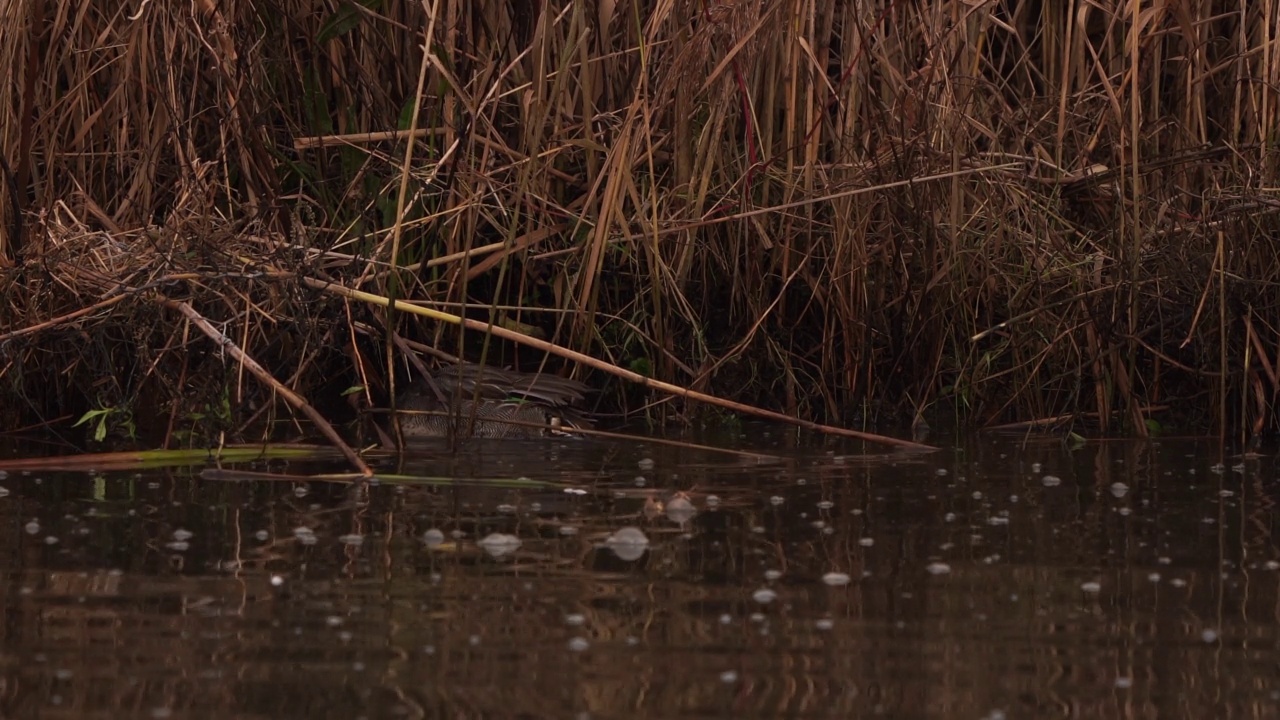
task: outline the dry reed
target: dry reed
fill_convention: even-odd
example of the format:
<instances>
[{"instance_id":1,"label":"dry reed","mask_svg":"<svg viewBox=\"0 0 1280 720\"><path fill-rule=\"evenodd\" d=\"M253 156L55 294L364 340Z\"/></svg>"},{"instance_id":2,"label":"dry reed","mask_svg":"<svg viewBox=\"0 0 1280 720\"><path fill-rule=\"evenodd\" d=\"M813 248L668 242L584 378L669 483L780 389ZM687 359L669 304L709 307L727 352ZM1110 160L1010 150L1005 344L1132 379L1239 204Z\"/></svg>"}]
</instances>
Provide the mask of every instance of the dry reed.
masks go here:
<instances>
[{"instance_id":1,"label":"dry reed","mask_svg":"<svg viewBox=\"0 0 1280 720\"><path fill-rule=\"evenodd\" d=\"M1148 433L1158 420L1256 436L1273 426L1280 333L1274 143L1280 78L1279 3L995 2L566 2L319 2L72 3L14 0L0 9L0 62L10 69L0 100L0 154L6 161L0 217L4 288L0 377L24 402L9 426L76 415L88 408L158 403L169 432L222 406L222 432L278 406L237 384L240 372L155 298L188 303L290 388L314 399L360 385L378 403L395 351L355 330L364 323L470 356L526 364L541 358L452 325L426 323L308 290L300 276L417 302L467 304L463 312L673 383L837 424L953 415L979 424L1060 417L1106 432ZM662 393L622 388L615 402L665 418L686 411ZM1183 408L1182 415L1151 416L1154 406Z\"/></svg>"}]
</instances>

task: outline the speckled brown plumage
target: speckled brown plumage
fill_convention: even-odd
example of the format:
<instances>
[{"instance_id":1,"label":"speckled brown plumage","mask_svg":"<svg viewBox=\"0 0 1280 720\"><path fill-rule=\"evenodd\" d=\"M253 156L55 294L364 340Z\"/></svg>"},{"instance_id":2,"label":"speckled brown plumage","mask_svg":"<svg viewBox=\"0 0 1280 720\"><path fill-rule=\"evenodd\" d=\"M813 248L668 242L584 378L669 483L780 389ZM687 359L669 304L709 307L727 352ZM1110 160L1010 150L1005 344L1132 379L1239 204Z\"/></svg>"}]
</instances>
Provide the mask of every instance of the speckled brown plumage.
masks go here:
<instances>
[{"instance_id":1,"label":"speckled brown plumage","mask_svg":"<svg viewBox=\"0 0 1280 720\"><path fill-rule=\"evenodd\" d=\"M441 401L426 380L420 380L398 398L397 408L403 412L400 416L401 430L406 437L446 437L454 427L459 435L487 438L534 438L562 434L559 428L590 427L590 421L573 406L584 399L587 387L580 382L544 373L531 374L470 364L444 367L433 378L445 401Z\"/></svg>"}]
</instances>

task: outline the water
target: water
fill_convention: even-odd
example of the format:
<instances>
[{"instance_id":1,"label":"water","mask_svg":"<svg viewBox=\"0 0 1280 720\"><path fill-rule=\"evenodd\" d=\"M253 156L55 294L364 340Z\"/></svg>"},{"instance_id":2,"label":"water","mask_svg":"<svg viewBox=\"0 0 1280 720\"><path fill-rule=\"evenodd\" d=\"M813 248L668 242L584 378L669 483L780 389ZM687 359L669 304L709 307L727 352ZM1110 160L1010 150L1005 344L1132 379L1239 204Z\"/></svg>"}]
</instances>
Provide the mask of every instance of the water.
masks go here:
<instances>
[{"instance_id":1,"label":"water","mask_svg":"<svg viewBox=\"0 0 1280 720\"><path fill-rule=\"evenodd\" d=\"M880 717L901 718L1270 718L1280 702L1280 552L1275 545L1275 460L1224 460L1212 445L1180 441L1093 444L1070 452L1055 442L978 438L934 454L857 457L847 448L786 449L781 463L657 447L593 443L487 445L453 458L422 448L401 470L433 479L356 488L336 482L202 479L199 469L117 473L10 473L0 481L4 621L0 655L0 714L5 717L112 718L433 718L437 717L672 718ZM294 463L257 466L258 471L313 473L335 468ZM752 438L750 448L768 450L769 439Z\"/></svg>"}]
</instances>

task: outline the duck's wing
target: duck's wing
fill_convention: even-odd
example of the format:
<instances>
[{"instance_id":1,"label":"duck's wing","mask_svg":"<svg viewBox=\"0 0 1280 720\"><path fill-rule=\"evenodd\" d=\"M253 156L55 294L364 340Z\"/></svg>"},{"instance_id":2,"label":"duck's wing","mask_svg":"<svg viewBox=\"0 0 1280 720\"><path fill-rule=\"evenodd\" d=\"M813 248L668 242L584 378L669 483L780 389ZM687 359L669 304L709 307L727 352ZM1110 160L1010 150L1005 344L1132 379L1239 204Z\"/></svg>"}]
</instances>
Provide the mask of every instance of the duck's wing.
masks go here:
<instances>
[{"instance_id":1,"label":"duck's wing","mask_svg":"<svg viewBox=\"0 0 1280 720\"><path fill-rule=\"evenodd\" d=\"M444 394L450 394L456 389L460 389L463 396L478 394L483 399L500 400L517 397L530 401L538 401L553 406L575 405L583 400L588 389L586 385L580 382L546 373L533 374L469 364L443 366L435 376Z\"/></svg>"}]
</instances>

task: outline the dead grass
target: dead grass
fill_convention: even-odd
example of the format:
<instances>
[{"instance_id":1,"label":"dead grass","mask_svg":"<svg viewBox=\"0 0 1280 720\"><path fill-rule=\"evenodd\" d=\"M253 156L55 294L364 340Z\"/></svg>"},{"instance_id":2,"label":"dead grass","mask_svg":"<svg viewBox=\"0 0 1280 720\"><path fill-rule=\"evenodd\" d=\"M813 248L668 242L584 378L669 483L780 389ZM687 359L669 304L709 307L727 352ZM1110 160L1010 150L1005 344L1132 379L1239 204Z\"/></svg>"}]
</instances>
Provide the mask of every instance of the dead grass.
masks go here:
<instances>
[{"instance_id":1,"label":"dead grass","mask_svg":"<svg viewBox=\"0 0 1280 720\"><path fill-rule=\"evenodd\" d=\"M226 406L226 417L199 432L255 427L281 409L154 297L187 303L287 386L314 400L360 385L375 404L400 366L393 333L474 358L536 365L543 357L452 323L429 322L311 290L298 276L443 307L684 386L827 422L857 424L942 416L983 424L1062 416L1098 432L1146 434L1155 420L1256 436L1274 425L1278 341L1276 89L1280 68L1270 2L1220 8L1173 3L891 2L872 15L863 3L544 3L454 2L357 4L281 2L153 3L124 7L17 0L0 16L0 60L13 70L0 93L0 148L7 163L0 227L5 282L0 377L26 401L25 423L101 408L162 407L171 433L199 406ZM616 404L664 420L693 410L664 392L608 387Z\"/></svg>"}]
</instances>

